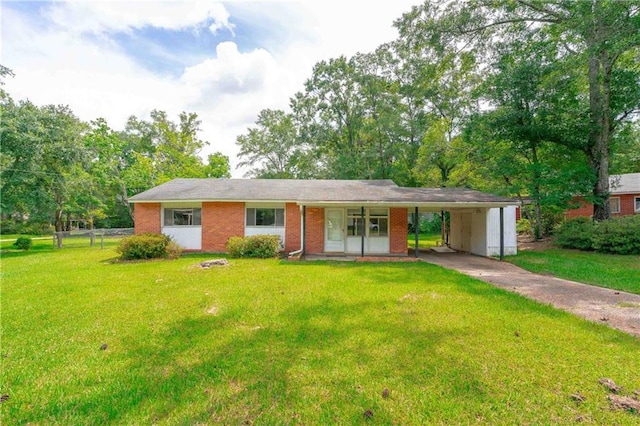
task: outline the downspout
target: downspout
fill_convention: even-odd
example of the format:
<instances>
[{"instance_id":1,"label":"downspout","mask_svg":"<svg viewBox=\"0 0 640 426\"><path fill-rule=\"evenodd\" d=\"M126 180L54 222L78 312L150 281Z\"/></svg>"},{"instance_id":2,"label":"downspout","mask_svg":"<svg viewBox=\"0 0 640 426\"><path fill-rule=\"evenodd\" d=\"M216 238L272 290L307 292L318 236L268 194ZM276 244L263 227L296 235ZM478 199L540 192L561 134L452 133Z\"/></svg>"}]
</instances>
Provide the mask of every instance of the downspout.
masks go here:
<instances>
[{"instance_id":1,"label":"downspout","mask_svg":"<svg viewBox=\"0 0 640 426\"><path fill-rule=\"evenodd\" d=\"M295 251L289 253L289 257L293 256L297 256L299 254L304 254L305 250L305 232L306 210L306 206L300 206L301 222L301 244L300 246L301 248Z\"/></svg>"}]
</instances>

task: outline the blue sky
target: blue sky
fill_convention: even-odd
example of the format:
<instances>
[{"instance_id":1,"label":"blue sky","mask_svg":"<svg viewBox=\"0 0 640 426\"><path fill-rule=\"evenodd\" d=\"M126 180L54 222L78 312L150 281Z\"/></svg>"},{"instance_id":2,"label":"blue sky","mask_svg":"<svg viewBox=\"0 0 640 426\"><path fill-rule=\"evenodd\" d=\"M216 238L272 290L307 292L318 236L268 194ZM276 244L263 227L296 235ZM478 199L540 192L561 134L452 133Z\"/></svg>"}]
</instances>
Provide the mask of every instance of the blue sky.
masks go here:
<instances>
[{"instance_id":1,"label":"blue sky","mask_svg":"<svg viewBox=\"0 0 640 426\"><path fill-rule=\"evenodd\" d=\"M30 99L37 104L67 104L83 121L104 117L113 128L120 129L131 114L145 119L153 108L164 110L174 117L181 111L197 112L202 122L202 138L211 143L201 155L218 150L231 158L233 177L241 177L244 171L234 168L237 163L235 140L251 126L262 108L287 109L291 97L302 88L316 62L338 56L370 51L397 36L391 23L420 0L389 0L374 2L357 0L243 1L219 2L199 0L193 1L90 1L86 0L43 2L2 0L0 4L1 44L0 63L14 70L15 77L7 79L5 88L14 99Z\"/></svg>"}]
</instances>

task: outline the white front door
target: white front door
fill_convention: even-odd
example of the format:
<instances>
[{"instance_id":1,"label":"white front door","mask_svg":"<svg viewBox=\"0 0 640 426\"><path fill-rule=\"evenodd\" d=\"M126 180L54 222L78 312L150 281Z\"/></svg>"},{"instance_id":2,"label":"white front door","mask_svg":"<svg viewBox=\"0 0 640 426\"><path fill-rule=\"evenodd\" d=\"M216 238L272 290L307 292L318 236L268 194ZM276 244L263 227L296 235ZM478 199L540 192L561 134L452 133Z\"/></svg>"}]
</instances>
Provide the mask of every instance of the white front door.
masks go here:
<instances>
[{"instance_id":1,"label":"white front door","mask_svg":"<svg viewBox=\"0 0 640 426\"><path fill-rule=\"evenodd\" d=\"M342 209L325 209L325 252L344 252L345 229L344 210Z\"/></svg>"}]
</instances>

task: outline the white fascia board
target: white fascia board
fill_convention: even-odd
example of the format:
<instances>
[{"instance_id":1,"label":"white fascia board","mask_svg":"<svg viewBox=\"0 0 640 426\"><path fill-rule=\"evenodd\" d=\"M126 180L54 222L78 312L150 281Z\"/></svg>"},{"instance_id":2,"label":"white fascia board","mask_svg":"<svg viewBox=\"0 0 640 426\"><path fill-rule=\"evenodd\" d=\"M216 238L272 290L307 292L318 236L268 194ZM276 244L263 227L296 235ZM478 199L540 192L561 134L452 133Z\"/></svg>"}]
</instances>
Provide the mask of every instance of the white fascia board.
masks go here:
<instances>
[{"instance_id":1,"label":"white fascia board","mask_svg":"<svg viewBox=\"0 0 640 426\"><path fill-rule=\"evenodd\" d=\"M362 201L358 202L348 201L343 202L339 201L334 201L330 202L298 202L297 204L301 206L314 207L375 207L388 208L392 207L397 208L413 208L434 209L439 210L443 209L484 208L496 208L512 206L518 206L519 202L495 202L491 203L485 202L445 202L441 203L431 202L428 203L420 202L413 203L409 202L374 202Z\"/></svg>"},{"instance_id":2,"label":"white fascia board","mask_svg":"<svg viewBox=\"0 0 640 426\"><path fill-rule=\"evenodd\" d=\"M164 199L160 200L132 200L128 202L132 204L137 203L196 203L219 202L231 202L265 204L269 203L276 204L296 203L296 200L253 200L231 199L196 199L192 200L184 199Z\"/></svg>"}]
</instances>

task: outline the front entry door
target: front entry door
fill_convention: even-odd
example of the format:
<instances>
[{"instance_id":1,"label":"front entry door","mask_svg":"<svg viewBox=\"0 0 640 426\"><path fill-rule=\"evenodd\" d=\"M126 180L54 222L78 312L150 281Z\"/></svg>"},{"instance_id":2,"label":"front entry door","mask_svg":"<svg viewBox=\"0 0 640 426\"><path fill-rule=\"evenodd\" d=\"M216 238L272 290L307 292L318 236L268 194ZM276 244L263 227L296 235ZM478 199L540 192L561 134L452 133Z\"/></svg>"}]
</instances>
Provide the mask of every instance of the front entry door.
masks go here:
<instances>
[{"instance_id":1,"label":"front entry door","mask_svg":"<svg viewBox=\"0 0 640 426\"><path fill-rule=\"evenodd\" d=\"M345 237L344 224L345 226L344 213L344 209L326 209L325 216L325 252L344 252Z\"/></svg>"}]
</instances>

